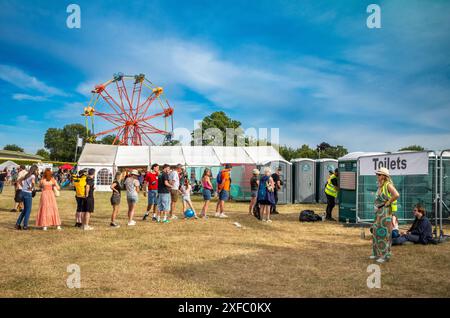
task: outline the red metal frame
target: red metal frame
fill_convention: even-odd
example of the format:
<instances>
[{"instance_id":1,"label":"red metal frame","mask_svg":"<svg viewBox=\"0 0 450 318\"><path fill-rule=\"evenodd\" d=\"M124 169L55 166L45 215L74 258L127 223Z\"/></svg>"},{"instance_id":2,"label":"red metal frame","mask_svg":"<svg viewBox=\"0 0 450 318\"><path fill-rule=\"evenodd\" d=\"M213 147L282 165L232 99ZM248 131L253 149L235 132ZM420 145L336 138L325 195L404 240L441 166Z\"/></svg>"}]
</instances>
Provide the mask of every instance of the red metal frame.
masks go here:
<instances>
[{"instance_id":1,"label":"red metal frame","mask_svg":"<svg viewBox=\"0 0 450 318\"><path fill-rule=\"evenodd\" d=\"M167 135L172 133L167 128L167 118L171 117L173 123L173 109L166 100L161 99L162 89L158 87L154 87L150 81L146 80L143 74L132 76L126 76L120 73L115 75L113 79L101 85L97 85L92 92L95 96L91 100L92 105L88 105L95 109L97 102L103 100L105 104L113 112L104 112L94 110L94 116L97 116L107 121L116 127L102 132L94 133L95 137L102 136L113 133L116 135L113 144L124 145L139 145L148 144L155 145L152 135ZM166 121L166 125L165 129L159 129L155 127L149 121L158 117L163 117ZM155 100L160 104L162 111L154 113L149 113ZM126 80L135 80L130 95L127 87ZM118 98L114 98L106 89L111 87L115 88ZM141 100L144 95L143 88L147 88L150 92L141 104Z\"/></svg>"}]
</instances>

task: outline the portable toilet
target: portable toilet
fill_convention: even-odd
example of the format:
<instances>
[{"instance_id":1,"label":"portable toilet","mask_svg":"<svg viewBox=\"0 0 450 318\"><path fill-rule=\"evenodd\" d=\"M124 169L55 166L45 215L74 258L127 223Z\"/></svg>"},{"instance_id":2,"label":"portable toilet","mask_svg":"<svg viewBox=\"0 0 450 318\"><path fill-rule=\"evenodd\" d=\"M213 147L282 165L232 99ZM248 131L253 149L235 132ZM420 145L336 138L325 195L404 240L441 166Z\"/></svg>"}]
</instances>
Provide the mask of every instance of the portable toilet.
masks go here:
<instances>
[{"instance_id":1,"label":"portable toilet","mask_svg":"<svg viewBox=\"0 0 450 318\"><path fill-rule=\"evenodd\" d=\"M281 168L280 179L282 183L281 189L278 192L278 204L288 204L292 203L292 163L285 161L272 161L258 167L260 170L261 176L264 172L264 167L270 167L274 174L279 167Z\"/></svg>"},{"instance_id":2,"label":"portable toilet","mask_svg":"<svg viewBox=\"0 0 450 318\"><path fill-rule=\"evenodd\" d=\"M339 220L343 222L347 220L351 222L372 222L375 216L374 202L378 186L375 171L381 167L389 168L392 180L400 196L397 202L398 210L396 214L400 221L412 221L414 217L412 212L415 204L419 203L424 205L431 219L434 219L434 203L436 196L438 181L436 165L438 156L433 152L398 152L394 153L352 153L339 159L340 180L339 205Z\"/></svg>"},{"instance_id":3,"label":"portable toilet","mask_svg":"<svg viewBox=\"0 0 450 318\"><path fill-rule=\"evenodd\" d=\"M304 158L300 158L298 159L293 159L291 160L293 172L293 203L316 203L316 165L314 159Z\"/></svg>"},{"instance_id":4,"label":"portable toilet","mask_svg":"<svg viewBox=\"0 0 450 318\"><path fill-rule=\"evenodd\" d=\"M329 158L320 159L316 160L316 199L318 203L327 203L327 199L324 190L325 190L325 186L327 182L331 172L333 172L338 166L338 160Z\"/></svg>"}]
</instances>

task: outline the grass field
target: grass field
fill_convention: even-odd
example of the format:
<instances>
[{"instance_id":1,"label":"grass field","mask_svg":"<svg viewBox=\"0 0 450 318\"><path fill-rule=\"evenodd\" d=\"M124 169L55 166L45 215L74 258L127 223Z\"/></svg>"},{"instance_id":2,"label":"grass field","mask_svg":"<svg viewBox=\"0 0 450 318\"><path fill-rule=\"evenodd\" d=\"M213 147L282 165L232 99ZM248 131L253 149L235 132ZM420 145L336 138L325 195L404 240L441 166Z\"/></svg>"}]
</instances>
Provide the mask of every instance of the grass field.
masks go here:
<instances>
[{"instance_id":1,"label":"grass field","mask_svg":"<svg viewBox=\"0 0 450 318\"><path fill-rule=\"evenodd\" d=\"M13 202L13 190L8 186L0 197L0 297L422 297L450 297L450 244L394 247L392 261L381 266L381 289L369 289L366 284L371 242L368 230L365 239L360 239L360 229L350 228L331 222L304 224L298 221L299 210L311 208L318 212L323 212L324 205L280 205L280 215L274 216L272 224L263 224L247 214L247 203L228 203L225 209L230 219L178 220L166 225L140 221L147 201L141 194L138 207L136 228L127 228L125 221L126 210L124 200L119 218L122 227L118 229L109 228L110 209L108 193L96 193L96 211L91 218L95 231L86 232L73 228L75 203L73 191L62 191L58 201L64 231L48 230L15 231L13 227L18 214L9 212ZM81 269L81 289L66 288L68 264L78 264ZM34 200L30 224L34 225L39 199L39 193ZM201 203L199 198L194 204L199 211ZM237 228L233 222L239 222L243 227Z\"/></svg>"}]
</instances>

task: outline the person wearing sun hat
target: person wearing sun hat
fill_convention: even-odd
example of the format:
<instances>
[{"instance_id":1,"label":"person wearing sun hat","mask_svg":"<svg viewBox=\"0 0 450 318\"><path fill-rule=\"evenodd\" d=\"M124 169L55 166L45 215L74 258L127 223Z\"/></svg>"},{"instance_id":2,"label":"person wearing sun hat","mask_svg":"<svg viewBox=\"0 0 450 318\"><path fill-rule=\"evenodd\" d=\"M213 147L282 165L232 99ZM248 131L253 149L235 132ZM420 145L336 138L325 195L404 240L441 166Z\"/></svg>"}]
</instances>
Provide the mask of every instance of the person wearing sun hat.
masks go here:
<instances>
[{"instance_id":1,"label":"person wearing sun hat","mask_svg":"<svg viewBox=\"0 0 450 318\"><path fill-rule=\"evenodd\" d=\"M132 170L129 177L125 180L124 185L127 194L128 212L128 226L132 226L136 225L136 223L133 219L135 212L135 208L138 201L138 193L140 189L140 184L138 178L140 173L136 170Z\"/></svg>"},{"instance_id":2,"label":"person wearing sun hat","mask_svg":"<svg viewBox=\"0 0 450 318\"><path fill-rule=\"evenodd\" d=\"M378 263L383 263L391 258L391 246L392 216L397 210L397 199L399 198L399 194L392 181L389 170L387 168L381 167L376 172L378 187L375 200L375 218L371 229L373 238L372 245L372 254L369 259L376 259Z\"/></svg>"}]
</instances>

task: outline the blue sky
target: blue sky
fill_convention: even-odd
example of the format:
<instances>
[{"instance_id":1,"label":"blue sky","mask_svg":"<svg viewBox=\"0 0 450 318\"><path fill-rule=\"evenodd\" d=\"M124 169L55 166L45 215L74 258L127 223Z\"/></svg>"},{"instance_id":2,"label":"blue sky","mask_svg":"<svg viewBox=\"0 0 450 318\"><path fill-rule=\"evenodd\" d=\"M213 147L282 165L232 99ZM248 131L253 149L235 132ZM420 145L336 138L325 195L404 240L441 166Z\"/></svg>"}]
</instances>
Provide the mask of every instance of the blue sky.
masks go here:
<instances>
[{"instance_id":1,"label":"blue sky","mask_svg":"<svg viewBox=\"0 0 450 318\"><path fill-rule=\"evenodd\" d=\"M143 73L154 82L164 87L166 95L175 107L175 126L193 129L193 122L216 110L223 110L233 118L241 121L244 128L280 128L280 144L299 146L304 143L314 146L323 141L346 146L350 151L391 151L412 144L420 144L430 149L450 148L450 35L450 1L362 1L292 1L235 0L201 1L0 1L0 148L9 143L17 143L32 153L43 146L43 136L47 128L84 121L80 114L90 97L89 92L95 84L107 81L116 71L131 74ZM81 6L81 29L68 29L66 25L66 6L75 2ZM382 29L368 29L366 6L374 2L381 6ZM106 123L98 123L98 129L109 128Z\"/></svg>"}]
</instances>

